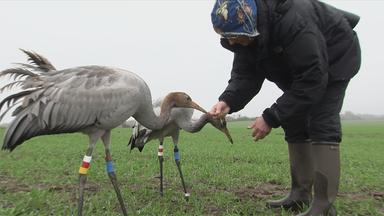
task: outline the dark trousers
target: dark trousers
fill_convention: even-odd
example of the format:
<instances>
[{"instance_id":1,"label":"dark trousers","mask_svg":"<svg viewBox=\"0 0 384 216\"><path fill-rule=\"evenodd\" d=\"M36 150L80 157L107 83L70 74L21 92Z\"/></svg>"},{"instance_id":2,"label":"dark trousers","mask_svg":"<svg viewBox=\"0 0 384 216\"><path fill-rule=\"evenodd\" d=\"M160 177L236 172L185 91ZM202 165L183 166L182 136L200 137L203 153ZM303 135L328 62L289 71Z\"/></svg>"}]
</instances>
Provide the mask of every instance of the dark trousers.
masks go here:
<instances>
[{"instance_id":1,"label":"dark trousers","mask_svg":"<svg viewBox=\"0 0 384 216\"><path fill-rule=\"evenodd\" d=\"M346 89L349 83L349 80L343 80L341 81L334 81L329 83L326 91L319 103L313 106L309 114L304 115L300 118L296 119L284 127L286 141L290 143L301 143L309 141L315 142L334 143L340 143L342 138L341 124L339 115L342 107Z\"/></svg>"}]
</instances>

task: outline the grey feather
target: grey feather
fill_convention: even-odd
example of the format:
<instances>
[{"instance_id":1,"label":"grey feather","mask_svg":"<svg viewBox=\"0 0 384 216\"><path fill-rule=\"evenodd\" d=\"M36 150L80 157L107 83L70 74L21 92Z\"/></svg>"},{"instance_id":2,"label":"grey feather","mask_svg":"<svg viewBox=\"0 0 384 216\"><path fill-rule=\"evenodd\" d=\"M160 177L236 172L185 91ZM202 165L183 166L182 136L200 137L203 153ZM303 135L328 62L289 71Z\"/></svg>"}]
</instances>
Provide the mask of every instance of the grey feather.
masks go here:
<instances>
[{"instance_id":1,"label":"grey feather","mask_svg":"<svg viewBox=\"0 0 384 216\"><path fill-rule=\"evenodd\" d=\"M42 119L46 126L47 125L48 127L50 120L50 118L53 105L54 107L54 102L50 101L51 102L48 102L44 110L43 109Z\"/></svg>"},{"instance_id":2,"label":"grey feather","mask_svg":"<svg viewBox=\"0 0 384 216\"><path fill-rule=\"evenodd\" d=\"M0 73L0 77L2 77L7 75L11 76L9 77L14 79L12 80L16 80L20 78L27 77L38 77L38 75L27 69L21 68L10 68L5 70Z\"/></svg>"},{"instance_id":3,"label":"grey feather","mask_svg":"<svg viewBox=\"0 0 384 216\"><path fill-rule=\"evenodd\" d=\"M4 117L12 108L21 103L22 102L16 102L14 103L5 110L0 116L0 123ZM21 109L17 109L22 107L19 107L21 106L17 107L13 113L12 112L12 116L15 116L14 112L15 113L16 111L23 110Z\"/></svg>"},{"instance_id":4,"label":"grey feather","mask_svg":"<svg viewBox=\"0 0 384 216\"><path fill-rule=\"evenodd\" d=\"M32 106L31 104L31 109L30 114L31 114L36 117L39 115L40 107L40 102L35 102Z\"/></svg>"},{"instance_id":5,"label":"grey feather","mask_svg":"<svg viewBox=\"0 0 384 216\"><path fill-rule=\"evenodd\" d=\"M0 89L0 93L5 92L3 91L9 90L15 87L20 86L25 82L23 81L15 81L11 83L9 83L5 85L1 88Z\"/></svg>"},{"instance_id":6,"label":"grey feather","mask_svg":"<svg viewBox=\"0 0 384 216\"><path fill-rule=\"evenodd\" d=\"M59 117L60 114L61 116L60 109L59 111L60 107L58 104L54 104L54 106L52 108L51 115L49 123L50 129L52 129L56 128L59 124L60 122L58 121Z\"/></svg>"},{"instance_id":7,"label":"grey feather","mask_svg":"<svg viewBox=\"0 0 384 216\"><path fill-rule=\"evenodd\" d=\"M34 52L28 51L21 49L20 50L22 51L27 55L29 56L28 61L29 61L34 64L38 66L41 70L45 71L56 70L56 68L45 58L41 55L38 54Z\"/></svg>"},{"instance_id":8,"label":"grey feather","mask_svg":"<svg viewBox=\"0 0 384 216\"><path fill-rule=\"evenodd\" d=\"M3 106L6 104L8 108L18 101L19 100L23 98L25 96L37 90L25 90L27 91L22 91L11 95L3 99L0 103L0 110L2 110Z\"/></svg>"},{"instance_id":9,"label":"grey feather","mask_svg":"<svg viewBox=\"0 0 384 216\"><path fill-rule=\"evenodd\" d=\"M14 121L9 127L6 132L6 134L2 148L3 149L10 149L11 151L16 147L15 144L17 141L23 138L23 137L19 135L22 134L23 130L19 130L19 128L25 128L26 123L25 119L27 118L27 115L23 114L25 115L20 116L14 120Z\"/></svg>"},{"instance_id":10,"label":"grey feather","mask_svg":"<svg viewBox=\"0 0 384 216\"><path fill-rule=\"evenodd\" d=\"M59 70L55 69L50 62L43 57L35 53L23 50L29 57L29 61L33 64L20 64L21 68L14 68L0 72L0 76L10 75L20 83L9 84L1 89L11 89L17 85L21 86L23 90L6 98L0 102L0 112L4 106L13 106L18 102L22 102L14 111L15 118L10 125L5 136L3 148L12 150L26 140L38 135L77 132L83 132L91 136L94 131L110 130L120 125L129 117L134 116L145 125L151 128L160 128L168 118L170 110L160 117L156 116L152 108L150 91L146 83L137 75L128 71L116 68L101 66L85 66ZM186 99L191 97L184 94L180 98Z\"/></svg>"}]
</instances>

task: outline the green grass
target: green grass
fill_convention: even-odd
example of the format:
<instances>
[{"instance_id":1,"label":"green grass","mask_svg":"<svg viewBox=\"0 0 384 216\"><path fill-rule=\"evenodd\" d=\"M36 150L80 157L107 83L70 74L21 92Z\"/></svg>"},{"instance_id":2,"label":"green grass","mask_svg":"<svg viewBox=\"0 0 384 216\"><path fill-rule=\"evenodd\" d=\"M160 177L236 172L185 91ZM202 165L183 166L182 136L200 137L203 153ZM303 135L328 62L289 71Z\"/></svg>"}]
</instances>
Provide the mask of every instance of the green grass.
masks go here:
<instances>
[{"instance_id":1,"label":"green grass","mask_svg":"<svg viewBox=\"0 0 384 216\"><path fill-rule=\"evenodd\" d=\"M130 152L126 145L131 133L130 129L118 128L113 131L112 140L112 155L117 176L129 214L140 215L295 215L291 212L273 211L265 208L265 200L282 197L289 189L290 180L288 166L287 146L283 140L284 136L281 129L274 130L266 139L256 143L252 141L246 122L230 122L229 127L235 143L231 145L223 135L210 126L205 127L199 134L181 133L179 148L181 153L183 171L191 198L187 203L184 199L179 176L173 160L171 139L166 139L164 168L165 182L164 198L159 196L157 175L159 171L157 155L157 141L150 142L140 154L137 150ZM33 138L17 148L12 153L0 151L0 215L67 215L76 214L77 200L78 169L87 147L87 137L81 134L67 134ZM340 190L336 205L340 215L384 215L384 122L344 122L344 140L341 146L342 173ZM120 215L120 207L105 170L103 145L98 142L89 172L84 207L84 215Z\"/></svg>"}]
</instances>

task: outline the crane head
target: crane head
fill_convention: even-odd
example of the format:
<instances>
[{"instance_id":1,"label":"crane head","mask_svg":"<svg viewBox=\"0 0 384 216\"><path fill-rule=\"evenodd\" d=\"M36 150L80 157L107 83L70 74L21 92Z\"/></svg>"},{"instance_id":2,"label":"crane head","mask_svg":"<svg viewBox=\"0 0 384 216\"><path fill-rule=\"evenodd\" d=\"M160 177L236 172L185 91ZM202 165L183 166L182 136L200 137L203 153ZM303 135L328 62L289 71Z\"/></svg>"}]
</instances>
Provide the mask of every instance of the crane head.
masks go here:
<instances>
[{"instance_id":1,"label":"crane head","mask_svg":"<svg viewBox=\"0 0 384 216\"><path fill-rule=\"evenodd\" d=\"M128 143L131 147L131 152L134 148L138 148L141 153L145 145L149 140L148 139L150 135L151 131L140 124L141 123L135 122L135 124L133 127L133 129L132 134Z\"/></svg>"},{"instance_id":2,"label":"crane head","mask_svg":"<svg viewBox=\"0 0 384 216\"><path fill-rule=\"evenodd\" d=\"M233 144L233 140L231 136L227 127L227 123L226 122L225 117L219 118L215 118L208 114L207 113L208 117L208 121L216 128L225 134L230 142Z\"/></svg>"},{"instance_id":3,"label":"crane head","mask_svg":"<svg viewBox=\"0 0 384 216\"><path fill-rule=\"evenodd\" d=\"M204 113L207 113L207 111L196 103L196 102L193 101L189 95L183 92L171 92L165 97L161 105L161 110L165 110L168 108L176 107L191 108L198 110Z\"/></svg>"}]
</instances>

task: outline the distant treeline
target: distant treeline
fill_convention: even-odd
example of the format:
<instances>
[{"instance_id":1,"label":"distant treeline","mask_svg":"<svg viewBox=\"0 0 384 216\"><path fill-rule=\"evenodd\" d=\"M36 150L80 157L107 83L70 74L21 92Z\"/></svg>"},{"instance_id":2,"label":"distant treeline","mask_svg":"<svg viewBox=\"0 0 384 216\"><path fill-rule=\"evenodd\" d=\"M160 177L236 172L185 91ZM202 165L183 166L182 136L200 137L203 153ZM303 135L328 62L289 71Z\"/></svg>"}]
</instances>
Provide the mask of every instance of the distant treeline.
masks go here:
<instances>
[{"instance_id":1,"label":"distant treeline","mask_svg":"<svg viewBox=\"0 0 384 216\"><path fill-rule=\"evenodd\" d=\"M384 120L384 115L380 115L364 114L354 114L354 113L350 111L346 111L346 112L340 115L341 119L344 120Z\"/></svg>"},{"instance_id":2,"label":"distant treeline","mask_svg":"<svg viewBox=\"0 0 384 216\"><path fill-rule=\"evenodd\" d=\"M364 114L356 114L350 111L343 112L345 113L340 114L341 119L344 120L383 120L384 122L384 115L380 115ZM233 121L251 121L255 119L255 117L242 116L239 114L235 114L233 115L229 115L225 118L228 122Z\"/></svg>"},{"instance_id":3,"label":"distant treeline","mask_svg":"<svg viewBox=\"0 0 384 216\"><path fill-rule=\"evenodd\" d=\"M340 114L341 119L344 120L355 120L370 121L375 120L380 121L384 121L384 115L361 114L356 114L350 111L343 112L345 113ZM237 121L252 121L256 118L254 117L243 116L239 114L233 114L231 115L227 115L226 120L228 121L226 122ZM134 121L131 119L122 124L121 127L125 127L129 128L133 127ZM8 123L2 123L4 124L0 124L0 128L4 128L8 126Z\"/></svg>"}]
</instances>

